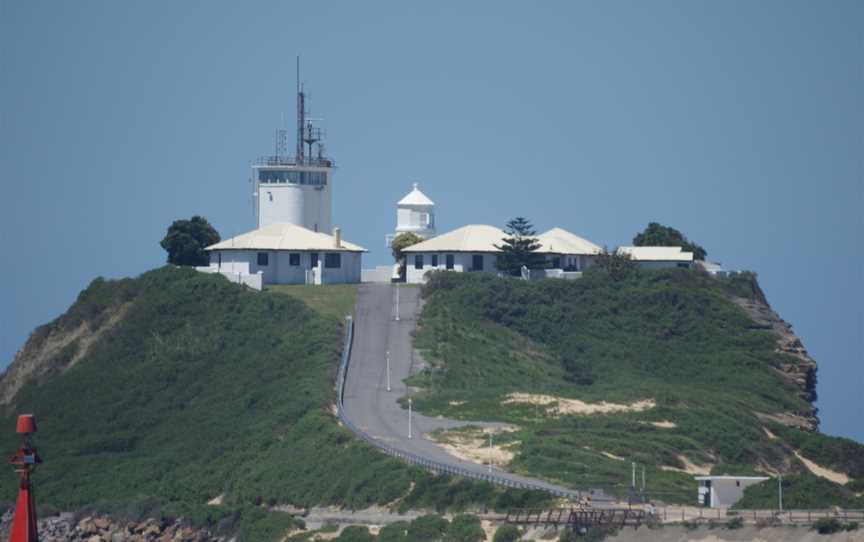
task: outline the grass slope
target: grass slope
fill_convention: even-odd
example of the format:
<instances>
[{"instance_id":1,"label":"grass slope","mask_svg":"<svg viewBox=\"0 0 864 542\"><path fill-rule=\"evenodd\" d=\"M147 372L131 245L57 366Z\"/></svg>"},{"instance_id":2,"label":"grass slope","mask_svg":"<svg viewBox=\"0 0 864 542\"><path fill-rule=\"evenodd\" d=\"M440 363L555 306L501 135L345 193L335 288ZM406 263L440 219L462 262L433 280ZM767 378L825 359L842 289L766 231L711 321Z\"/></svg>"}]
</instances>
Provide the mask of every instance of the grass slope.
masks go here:
<instances>
[{"instance_id":1,"label":"grass slope","mask_svg":"<svg viewBox=\"0 0 864 542\"><path fill-rule=\"evenodd\" d=\"M333 304L321 298L327 286L316 293L321 305L330 308L330 314L321 314L289 294L254 294L215 275L200 274L192 270L165 267L132 279L92 282L66 314L36 332L37 339L52 329L73 329L86 320L94 330L117 305L129 304L124 318L94 343L81 361L67 371L27 384L0 417L0 448L12 452L19 443L11 429L17 412L35 412L41 427L36 440L45 462L36 473L40 503L66 510L90 506L137 515L161 512L241 532L246 540L268 540L293 521L286 515L264 514L257 504L340 505L354 508L396 501L441 509L479 503L501 506L546 498L523 492L504 492L484 484L433 476L385 456L356 438L337 424L331 409L335 396L333 385L343 338L340 315L353 297L352 289L332 289ZM17 489L11 481L2 485L2 499L11 502ZM207 501L223 494L223 506L206 506Z\"/></svg>"},{"instance_id":2,"label":"grass slope","mask_svg":"<svg viewBox=\"0 0 864 542\"><path fill-rule=\"evenodd\" d=\"M423 292L427 299L415 342L432 366L410 382L426 390L416 399L417 408L425 413L467 419L499 420L517 425L521 430L499 436L499 444L513 443L519 451L509 468L579 488L602 487L622 495L630 484L631 460L647 467L648 488L655 498L692 503L696 490L691 475L669 469L686 467L681 457L722 474L787 467L792 449L807 448L812 460L839 467L850 476L864 478L864 447L850 441L839 443L825 436L772 426L779 439L769 439L755 412L772 413L809 410L810 406L776 372L785 356L775 351L775 336L754 324L731 300L730 296L762 296L753 276L717 280L694 271L640 272L617 282L598 269L579 280L528 282L482 275L436 273ZM510 392L526 392L596 402L628 403L645 399L656 400L656 407L642 412L555 416L532 404L511 404L502 408L502 401ZM657 427L652 422L673 422L675 427ZM802 467L792 459L793 471Z\"/></svg>"}]
</instances>

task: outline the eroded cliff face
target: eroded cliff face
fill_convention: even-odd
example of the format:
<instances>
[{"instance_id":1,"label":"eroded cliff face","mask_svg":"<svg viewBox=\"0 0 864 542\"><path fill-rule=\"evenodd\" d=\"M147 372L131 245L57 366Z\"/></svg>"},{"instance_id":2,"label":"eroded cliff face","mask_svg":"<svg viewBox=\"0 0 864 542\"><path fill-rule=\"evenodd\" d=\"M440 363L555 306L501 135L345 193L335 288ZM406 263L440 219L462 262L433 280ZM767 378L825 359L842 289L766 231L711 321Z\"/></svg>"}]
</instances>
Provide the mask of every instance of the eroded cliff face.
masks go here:
<instances>
[{"instance_id":1,"label":"eroded cliff face","mask_svg":"<svg viewBox=\"0 0 864 542\"><path fill-rule=\"evenodd\" d=\"M35 329L5 372L0 375L0 406L9 405L23 386L33 380L38 382L53 375L64 372L72 367L87 354L100 338L122 321L136 294L132 281L125 279L108 284L103 278L97 278L81 293L73 305L64 313L53 321Z\"/></svg>"},{"instance_id":2,"label":"eroded cliff face","mask_svg":"<svg viewBox=\"0 0 864 542\"><path fill-rule=\"evenodd\" d=\"M817 364L809 355L800 338L795 335L790 324L781 318L768 304L763 295L758 295L751 298L732 298L752 319L757 327L773 331L777 339L776 351L784 355L778 369L783 378L792 383L798 388L798 395L812 406L809 410L779 413L757 413L758 417L807 430L819 430L818 409L811 404L816 401Z\"/></svg>"}]
</instances>

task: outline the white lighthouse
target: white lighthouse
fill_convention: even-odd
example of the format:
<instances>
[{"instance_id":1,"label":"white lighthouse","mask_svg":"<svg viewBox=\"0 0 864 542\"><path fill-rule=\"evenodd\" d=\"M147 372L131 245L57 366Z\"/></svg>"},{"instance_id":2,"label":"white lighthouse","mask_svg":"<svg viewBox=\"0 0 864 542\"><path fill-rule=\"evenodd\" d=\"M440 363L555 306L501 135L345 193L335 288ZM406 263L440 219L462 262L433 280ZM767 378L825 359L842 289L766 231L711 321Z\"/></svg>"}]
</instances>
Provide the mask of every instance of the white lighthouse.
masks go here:
<instances>
[{"instance_id":1,"label":"white lighthouse","mask_svg":"<svg viewBox=\"0 0 864 542\"><path fill-rule=\"evenodd\" d=\"M334 162L324 154L322 131L306 116L304 91L299 81L299 63L298 59L297 109L297 132L296 151L293 157L287 155L287 130L277 130L275 154L258 158L252 165L253 196L258 229L276 223L287 223L301 226L314 232L330 232L332 225L331 215L332 203L332 174Z\"/></svg>"},{"instance_id":2,"label":"white lighthouse","mask_svg":"<svg viewBox=\"0 0 864 542\"><path fill-rule=\"evenodd\" d=\"M428 239L436 235L434 202L420 190L419 184L415 182L410 192L397 203L397 222L395 233L387 236L388 247L394 238L402 233L413 233L424 239Z\"/></svg>"}]
</instances>

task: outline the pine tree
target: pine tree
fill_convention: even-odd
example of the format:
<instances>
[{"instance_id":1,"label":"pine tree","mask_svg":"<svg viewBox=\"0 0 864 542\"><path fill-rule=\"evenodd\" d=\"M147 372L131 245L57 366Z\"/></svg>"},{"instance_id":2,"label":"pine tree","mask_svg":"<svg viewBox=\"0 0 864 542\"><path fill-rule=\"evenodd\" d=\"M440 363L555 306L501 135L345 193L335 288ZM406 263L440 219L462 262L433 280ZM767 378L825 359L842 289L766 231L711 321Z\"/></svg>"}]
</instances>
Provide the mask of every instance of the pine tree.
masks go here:
<instances>
[{"instance_id":1,"label":"pine tree","mask_svg":"<svg viewBox=\"0 0 864 542\"><path fill-rule=\"evenodd\" d=\"M536 237L536 233L530 221L523 217L516 217L508 222L505 227L505 232L508 236L503 239L503 244L494 246L501 251L497 259L497 267L501 271L518 277L523 266L529 269L537 269L545 267L544 257L536 252L542 246Z\"/></svg>"}]
</instances>

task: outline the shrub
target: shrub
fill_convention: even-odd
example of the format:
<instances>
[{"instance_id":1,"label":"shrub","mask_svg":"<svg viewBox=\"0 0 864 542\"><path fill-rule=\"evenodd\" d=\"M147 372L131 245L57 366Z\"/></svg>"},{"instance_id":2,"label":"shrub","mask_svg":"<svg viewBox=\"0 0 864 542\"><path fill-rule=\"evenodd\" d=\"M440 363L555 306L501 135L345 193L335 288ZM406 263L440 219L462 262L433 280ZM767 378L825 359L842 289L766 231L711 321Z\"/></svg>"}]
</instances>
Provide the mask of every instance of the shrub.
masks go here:
<instances>
[{"instance_id":1,"label":"shrub","mask_svg":"<svg viewBox=\"0 0 864 542\"><path fill-rule=\"evenodd\" d=\"M493 538L493 542L514 542L520 540L522 534L519 528L513 525L507 524L503 524L497 528Z\"/></svg>"},{"instance_id":2,"label":"shrub","mask_svg":"<svg viewBox=\"0 0 864 542\"><path fill-rule=\"evenodd\" d=\"M449 526L448 521L439 515L431 514L418 517L412 521L408 529L407 535L409 540L413 542L436 542L441 540L447 532Z\"/></svg>"},{"instance_id":3,"label":"shrub","mask_svg":"<svg viewBox=\"0 0 864 542\"><path fill-rule=\"evenodd\" d=\"M477 542L485 540L485 533L481 526L480 519L473 515L457 515L452 521L448 529L446 540L449 542Z\"/></svg>"},{"instance_id":4,"label":"shrub","mask_svg":"<svg viewBox=\"0 0 864 542\"><path fill-rule=\"evenodd\" d=\"M854 521L853 522L845 523L842 528L846 531L854 531L858 529L859 527L859 523Z\"/></svg>"},{"instance_id":5,"label":"shrub","mask_svg":"<svg viewBox=\"0 0 864 542\"><path fill-rule=\"evenodd\" d=\"M820 518L813 524L813 528L820 534L832 534L843 530L843 527L839 521L835 518Z\"/></svg>"},{"instance_id":6,"label":"shrub","mask_svg":"<svg viewBox=\"0 0 864 542\"><path fill-rule=\"evenodd\" d=\"M341 542L371 542L375 540L375 538L366 526L359 526L353 525L345 528L335 540Z\"/></svg>"},{"instance_id":7,"label":"shrub","mask_svg":"<svg viewBox=\"0 0 864 542\"><path fill-rule=\"evenodd\" d=\"M744 523L743 517L737 516L731 519L727 522L726 527L731 530L743 528Z\"/></svg>"}]
</instances>

